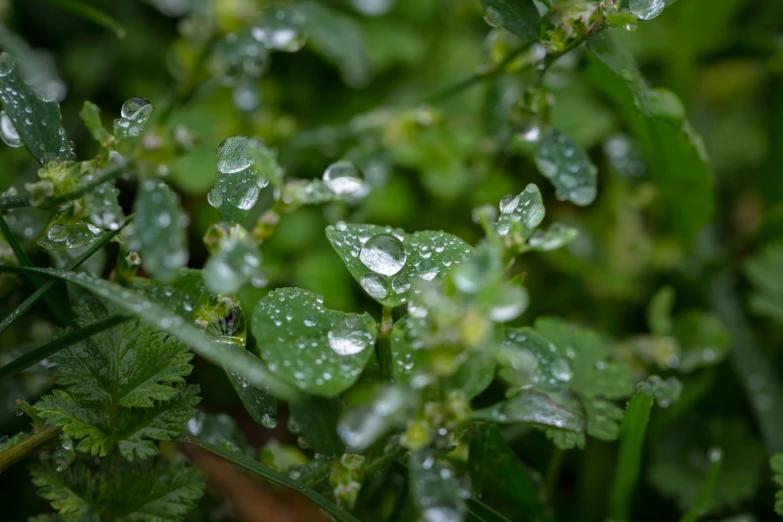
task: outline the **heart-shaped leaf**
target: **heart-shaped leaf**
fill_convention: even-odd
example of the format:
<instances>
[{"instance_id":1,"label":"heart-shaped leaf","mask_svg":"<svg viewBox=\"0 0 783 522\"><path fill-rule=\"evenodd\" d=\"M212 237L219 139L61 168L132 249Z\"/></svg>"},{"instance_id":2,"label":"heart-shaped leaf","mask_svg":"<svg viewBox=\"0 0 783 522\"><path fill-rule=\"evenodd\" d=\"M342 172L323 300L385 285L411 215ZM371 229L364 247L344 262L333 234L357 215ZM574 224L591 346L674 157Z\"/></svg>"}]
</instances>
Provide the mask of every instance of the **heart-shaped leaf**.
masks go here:
<instances>
[{"instance_id":1,"label":"heart-shaped leaf","mask_svg":"<svg viewBox=\"0 0 783 522\"><path fill-rule=\"evenodd\" d=\"M259 301L253 314L251 330L257 341L262 357L271 371L309 393L329 397L335 396L349 387L356 381L372 353L377 331L375 322L371 316L324 309L322 297L314 293L296 288L281 288L273 291Z\"/></svg>"},{"instance_id":2,"label":"heart-shaped leaf","mask_svg":"<svg viewBox=\"0 0 783 522\"><path fill-rule=\"evenodd\" d=\"M439 231L424 231L407 234L401 230L376 225L340 223L326 228L326 235L353 276L367 293L382 305L390 307L398 306L407 302L410 292L415 289L416 280L440 281L449 269L459 263L472 251L471 247L456 236Z\"/></svg>"}]
</instances>

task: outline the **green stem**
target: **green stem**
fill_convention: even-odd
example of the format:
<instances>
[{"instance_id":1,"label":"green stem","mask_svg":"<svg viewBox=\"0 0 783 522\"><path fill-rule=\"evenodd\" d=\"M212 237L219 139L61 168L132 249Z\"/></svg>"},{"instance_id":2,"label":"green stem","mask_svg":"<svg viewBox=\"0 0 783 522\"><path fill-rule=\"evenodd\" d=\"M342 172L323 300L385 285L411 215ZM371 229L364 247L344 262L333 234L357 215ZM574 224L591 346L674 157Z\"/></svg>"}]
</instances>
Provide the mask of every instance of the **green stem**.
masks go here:
<instances>
[{"instance_id":1,"label":"green stem","mask_svg":"<svg viewBox=\"0 0 783 522\"><path fill-rule=\"evenodd\" d=\"M44 429L34 434L4 451L0 453L0 473L29 454L34 449L59 435L61 428L58 426L46 426Z\"/></svg>"},{"instance_id":2,"label":"green stem","mask_svg":"<svg viewBox=\"0 0 783 522\"><path fill-rule=\"evenodd\" d=\"M376 345L376 354L380 370L380 379L389 383L392 379L392 367L390 339L393 326L392 309L391 307L384 306L382 310L382 320L379 327Z\"/></svg>"},{"instance_id":3,"label":"green stem","mask_svg":"<svg viewBox=\"0 0 783 522\"><path fill-rule=\"evenodd\" d=\"M31 198L29 193L22 193L0 197L0 211L3 211L18 208L22 208L31 206Z\"/></svg>"},{"instance_id":4,"label":"green stem","mask_svg":"<svg viewBox=\"0 0 783 522\"><path fill-rule=\"evenodd\" d=\"M650 413L653 403L653 397L641 394L637 394L631 399L626 410L621 426L619 456L614 481L610 493L610 517L617 521L625 521L629 519L631 502L639 478L644 444Z\"/></svg>"},{"instance_id":5,"label":"green stem","mask_svg":"<svg viewBox=\"0 0 783 522\"><path fill-rule=\"evenodd\" d=\"M564 459L565 453L562 449L555 447L549 461L546 476L546 488L545 490L547 502L550 506L554 505L557 489L560 470Z\"/></svg>"},{"instance_id":6,"label":"green stem","mask_svg":"<svg viewBox=\"0 0 783 522\"><path fill-rule=\"evenodd\" d=\"M84 2L73 0L44 0L47 2L84 19L110 30L119 38L124 38L126 35L126 31L119 22L104 12Z\"/></svg>"},{"instance_id":7,"label":"green stem","mask_svg":"<svg viewBox=\"0 0 783 522\"><path fill-rule=\"evenodd\" d=\"M94 323L86 327L72 331L60 337L15 359L9 363L0 368L0 379L13 375L33 365L65 348L124 322L128 320L128 317L118 316L113 316L106 319Z\"/></svg>"},{"instance_id":8,"label":"green stem","mask_svg":"<svg viewBox=\"0 0 783 522\"><path fill-rule=\"evenodd\" d=\"M709 449L708 457L711 464L704 482L691 509L681 518L680 522L697 522L700 517L704 512L713 493L714 488L722 463L722 451L718 448Z\"/></svg>"}]
</instances>

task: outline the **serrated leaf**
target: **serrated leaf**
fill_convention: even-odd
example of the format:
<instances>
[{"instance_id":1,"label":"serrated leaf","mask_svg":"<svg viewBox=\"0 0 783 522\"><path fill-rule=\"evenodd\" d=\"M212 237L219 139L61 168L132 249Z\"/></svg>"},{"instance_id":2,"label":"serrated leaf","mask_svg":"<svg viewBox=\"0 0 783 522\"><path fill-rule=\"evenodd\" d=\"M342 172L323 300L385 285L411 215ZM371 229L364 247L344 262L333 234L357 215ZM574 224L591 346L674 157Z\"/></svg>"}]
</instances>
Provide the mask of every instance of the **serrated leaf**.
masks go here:
<instances>
[{"instance_id":1,"label":"serrated leaf","mask_svg":"<svg viewBox=\"0 0 783 522\"><path fill-rule=\"evenodd\" d=\"M534 41L538 40L539 36L540 15L533 0L481 0L487 22L494 26L501 26L523 39Z\"/></svg>"},{"instance_id":2,"label":"serrated leaf","mask_svg":"<svg viewBox=\"0 0 783 522\"><path fill-rule=\"evenodd\" d=\"M37 241L38 245L48 250L61 252L75 248L89 246L95 242L100 238L102 231L92 224L82 223L74 224L54 224L47 230L46 234Z\"/></svg>"},{"instance_id":3,"label":"serrated leaf","mask_svg":"<svg viewBox=\"0 0 783 522\"><path fill-rule=\"evenodd\" d=\"M581 206L586 206L594 201L597 193L597 170L582 147L571 138L553 128L548 128L540 138L536 147L535 160L539 172L555 186L557 199L567 200Z\"/></svg>"},{"instance_id":4,"label":"serrated leaf","mask_svg":"<svg viewBox=\"0 0 783 522\"><path fill-rule=\"evenodd\" d=\"M754 287L754 291L750 299L750 306L758 314L765 316L783 324L783 243L773 243L764 247L760 252L745 263L744 270L746 275Z\"/></svg>"},{"instance_id":5,"label":"serrated leaf","mask_svg":"<svg viewBox=\"0 0 783 522\"><path fill-rule=\"evenodd\" d=\"M337 432L337 425L343 411L343 406L339 399L333 398L311 397L290 404L291 415L297 427L299 435L313 451L328 457L335 457L345 453L345 445Z\"/></svg>"},{"instance_id":6,"label":"serrated leaf","mask_svg":"<svg viewBox=\"0 0 783 522\"><path fill-rule=\"evenodd\" d=\"M71 519L90 521L99 519L99 514L93 508L95 497L105 493L107 485L101 484L83 464L79 464L62 473L58 473L49 465L41 463L30 468L33 484L37 486L39 495L50 502L53 508L62 516Z\"/></svg>"},{"instance_id":7,"label":"serrated leaf","mask_svg":"<svg viewBox=\"0 0 783 522\"><path fill-rule=\"evenodd\" d=\"M187 236L186 230L187 220L180 206L179 197L162 181L147 179L141 183L134 203L135 221L135 235L139 242L143 265L149 273L164 282L169 282L174 279L181 268L185 267L188 259Z\"/></svg>"},{"instance_id":8,"label":"serrated leaf","mask_svg":"<svg viewBox=\"0 0 783 522\"><path fill-rule=\"evenodd\" d=\"M595 61L591 63L591 77L600 88L625 108L625 118L644 152L660 195L662 220L687 241L712 217L714 203L711 172L707 162L704 144L685 117L683 106L673 93L660 89L649 88L640 73L628 49L618 44L609 30L590 37L588 47L606 68Z\"/></svg>"},{"instance_id":9,"label":"serrated leaf","mask_svg":"<svg viewBox=\"0 0 783 522\"><path fill-rule=\"evenodd\" d=\"M401 230L376 225L358 224L341 224L327 227L326 236L353 276L367 293L382 305L392 307L401 305L407 301L417 279L440 282L445 273L463 260L473 250L465 242L453 235L438 231L424 231L407 234Z\"/></svg>"},{"instance_id":10,"label":"serrated leaf","mask_svg":"<svg viewBox=\"0 0 783 522\"><path fill-rule=\"evenodd\" d=\"M352 19L332 9L314 1L307 1L298 5L298 11L303 15L308 36L308 45L333 62L339 67L343 81L349 86L358 87L367 83L370 78L370 62L365 51L366 47L360 26Z\"/></svg>"},{"instance_id":11,"label":"serrated leaf","mask_svg":"<svg viewBox=\"0 0 783 522\"><path fill-rule=\"evenodd\" d=\"M585 413L587 421L587 434L596 438L607 441L613 441L617 439L620 433L620 422L624 416L624 410L612 403L601 400L594 400L584 402Z\"/></svg>"},{"instance_id":12,"label":"serrated leaf","mask_svg":"<svg viewBox=\"0 0 783 522\"><path fill-rule=\"evenodd\" d=\"M455 471L448 463L439 460L427 450L411 454L409 460L409 479L415 504L421 514L421 520L462 520L465 515L466 507L461 494Z\"/></svg>"},{"instance_id":13,"label":"serrated leaf","mask_svg":"<svg viewBox=\"0 0 783 522\"><path fill-rule=\"evenodd\" d=\"M70 160L72 155L71 149L66 135L61 123L59 105L56 100L44 98L20 76L18 68L13 57L7 53L1 53L0 58L0 96L5 110L20 138L34 157L42 164L55 160Z\"/></svg>"},{"instance_id":14,"label":"serrated leaf","mask_svg":"<svg viewBox=\"0 0 783 522\"><path fill-rule=\"evenodd\" d=\"M182 425L196 414L195 406L201 401L198 395L199 387L195 385L176 387L177 394L168 401L157 403L151 408L135 408L126 410L123 414L118 437L118 444L120 452L126 459L133 460L136 456L142 459L156 455L158 451L153 441L170 440L178 436L182 430Z\"/></svg>"},{"instance_id":15,"label":"serrated leaf","mask_svg":"<svg viewBox=\"0 0 783 522\"><path fill-rule=\"evenodd\" d=\"M137 317L147 324L176 337L184 342L200 355L217 364L237 372L250 382L257 385L267 385L279 396L289 399L297 396L298 392L287 382L278 378L261 365L249 364L245 358L241 358L214 345L211 339L195 326L186 322L182 317L141 294L106 280L98 279L87 274L61 270L0 265L0 273L35 273L64 280L86 289L110 303L129 315Z\"/></svg>"},{"instance_id":16,"label":"serrated leaf","mask_svg":"<svg viewBox=\"0 0 783 522\"><path fill-rule=\"evenodd\" d=\"M43 397L36 403L35 407L39 415L46 420L47 424L61 426L64 433L79 441L76 449L90 454L103 456L107 454L109 447L111 428L108 423L107 412L84 406L82 402L77 400L71 395L61 390L55 389L50 394Z\"/></svg>"},{"instance_id":17,"label":"serrated leaf","mask_svg":"<svg viewBox=\"0 0 783 522\"><path fill-rule=\"evenodd\" d=\"M392 372L395 382L409 384L418 375L426 374L429 367L427 359L428 351L416 339L421 333L411 328L411 317L407 315L394 323L390 342L392 358ZM493 382L496 364L494 358L481 353L469 354L467 359L461 363L454 374L445 385L451 389L458 390L465 394L466 398L471 399L483 392Z\"/></svg>"},{"instance_id":18,"label":"serrated leaf","mask_svg":"<svg viewBox=\"0 0 783 522\"><path fill-rule=\"evenodd\" d=\"M356 380L372 354L376 336L376 324L371 316L329 310L324 308L321 297L314 293L296 288L282 288L273 291L259 301L253 314L251 330L261 351L262 360L267 363L270 370L303 390L313 394L328 397L337 395L352 385Z\"/></svg>"}]
</instances>

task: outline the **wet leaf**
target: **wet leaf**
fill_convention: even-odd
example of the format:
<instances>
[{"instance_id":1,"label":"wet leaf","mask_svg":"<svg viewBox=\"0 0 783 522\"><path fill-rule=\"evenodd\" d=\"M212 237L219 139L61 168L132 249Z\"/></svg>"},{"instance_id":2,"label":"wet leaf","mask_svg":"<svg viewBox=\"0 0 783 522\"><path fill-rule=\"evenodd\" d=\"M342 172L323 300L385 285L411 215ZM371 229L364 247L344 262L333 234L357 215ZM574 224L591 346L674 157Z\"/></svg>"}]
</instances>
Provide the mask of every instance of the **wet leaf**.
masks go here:
<instances>
[{"instance_id":1,"label":"wet leaf","mask_svg":"<svg viewBox=\"0 0 783 522\"><path fill-rule=\"evenodd\" d=\"M360 27L350 18L320 3L312 1L302 2L298 7L305 20L305 26L309 35L308 44L339 67L343 79L349 86L358 87L367 83L370 78L370 64L365 51L366 47Z\"/></svg>"},{"instance_id":2,"label":"wet leaf","mask_svg":"<svg viewBox=\"0 0 783 522\"><path fill-rule=\"evenodd\" d=\"M134 204L135 220L135 236L139 243L143 265L149 273L164 282L171 282L188 261L187 234L186 235L187 218L181 209L178 196L162 181L148 179L141 182Z\"/></svg>"},{"instance_id":3,"label":"wet leaf","mask_svg":"<svg viewBox=\"0 0 783 522\"><path fill-rule=\"evenodd\" d=\"M474 418L503 424L521 422L525 422L544 427L550 427L581 434L585 429L585 416L576 408L577 404L563 395L532 392L523 392L490 407L474 411Z\"/></svg>"},{"instance_id":4,"label":"wet leaf","mask_svg":"<svg viewBox=\"0 0 783 522\"><path fill-rule=\"evenodd\" d=\"M2 136L7 137L10 132L26 146L31 153L41 164L58 159L63 160L72 160L72 152L66 135L62 126L59 105L55 99L44 98L29 84L21 77L13 56L3 52L0 56L0 95L6 115L12 125L9 129L7 123L3 122Z\"/></svg>"},{"instance_id":5,"label":"wet leaf","mask_svg":"<svg viewBox=\"0 0 783 522\"><path fill-rule=\"evenodd\" d=\"M204 281L208 289L215 293L233 294L237 292L247 283L259 288L267 283L261 267L262 258L258 247L243 230L238 234L233 234L220 241L217 249L206 262L203 271Z\"/></svg>"},{"instance_id":6,"label":"wet leaf","mask_svg":"<svg viewBox=\"0 0 783 522\"><path fill-rule=\"evenodd\" d=\"M119 140L134 138L140 136L153 110L152 104L147 100L141 97L136 97L128 99L124 102L121 108L121 117L114 120L113 127L113 134Z\"/></svg>"},{"instance_id":7,"label":"wet leaf","mask_svg":"<svg viewBox=\"0 0 783 522\"><path fill-rule=\"evenodd\" d=\"M292 419L296 424L299 435L307 444L315 452L328 457L335 457L345 453L345 444L339 436L337 430L337 425L343 411L343 406L339 399L333 398L326 398L313 396L290 404Z\"/></svg>"},{"instance_id":8,"label":"wet leaf","mask_svg":"<svg viewBox=\"0 0 783 522\"><path fill-rule=\"evenodd\" d=\"M549 179L556 189L556 196L561 200L567 200L581 206L586 206L593 202L597 193L597 170L582 147L572 139L554 128L548 128L539 139L535 155L536 164L542 175Z\"/></svg>"},{"instance_id":9,"label":"wet leaf","mask_svg":"<svg viewBox=\"0 0 783 522\"><path fill-rule=\"evenodd\" d=\"M750 300L750 305L756 313L766 316L783 324L783 243L774 243L766 246L755 256L747 261L745 265L745 273L755 289Z\"/></svg>"},{"instance_id":10,"label":"wet leaf","mask_svg":"<svg viewBox=\"0 0 783 522\"><path fill-rule=\"evenodd\" d=\"M721 321L712 313L695 310L691 310L678 315L673 324L673 335L679 342L681 352L678 368L683 371L688 372L698 368L716 364L724 360L729 355L731 337L728 331Z\"/></svg>"},{"instance_id":11,"label":"wet leaf","mask_svg":"<svg viewBox=\"0 0 783 522\"><path fill-rule=\"evenodd\" d=\"M204 291L204 285L202 271L193 269L181 269L171 283L164 283L158 280L139 277L134 277L131 283L131 287L144 293L147 297L161 305L169 307L172 311L186 320L190 320L199 301Z\"/></svg>"},{"instance_id":12,"label":"wet leaf","mask_svg":"<svg viewBox=\"0 0 783 522\"><path fill-rule=\"evenodd\" d=\"M110 135L103 125L100 116L100 108L95 104L89 101L85 100L83 107L79 114L80 117L83 121L93 137L96 141L102 144L106 143Z\"/></svg>"},{"instance_id":13,"label":"wet leaf","mask_svg":"<svg viewBox=\"0 0 783 522\"><path fill-rule=\"evenodd\" d=\"M326 235L354 277L369 295L384 306L398 306L406 302L418 279L429 281L441 281L445 273L464 259L472 249L458 237L439 231L425 231L406 234L402 230L374 225L340 223L326 228Z\"/></svg>"},{"instance_id":14,"label":"wet leaf","mask_svg":"<svg viewBox=\"0 0 783 522\"><path fill-rule=\"evenodd\" d=\"M540 191L535 184L528 184L524 191L517 196L509 195L503 198L500 203L500 214L497 224L497 232L502 236L512 234L518 229L524 239L530 238L535 230L541 223L545 215L545 209Z\"/></svg>"},{"instance_id":15,"label":"wet leaf","mask_svg":"<svg viewBox=\"0 0 783 522\"><path fill-rule=\"evenodd\" d=\"M648 327L653 334L661 336L669 335L672 330L672 313L675 297L675 293L672 287L664 286L659 289L653 296L647 308L647 323Z\"/></svg>"},{"instance_id":16,"label":"wet leaf","mask_svg":"<svg viewBox=\"0 0 783 522\"><path fill-rule=\"evenodd\" d=\"M266 363L271 371L309 393L326 397L336 396L354 383L372 354L376 335L375 321L367 314L362 315L329 310L324 308L321 297L311 292L295 288L281 288L273 291L260 300L253 314L251 330L260 348L262 360Z\"/></svg>"},{"instance_id":17,"label":"wet leaf","mask_svg":"<svg viewBox=\"0 0 783 522\"><path fill-rule=\"evenodd\" d=\"M38 245L48 250L55 251L64 251L79 247L84 247L92 244L100 238L102 231L98 228L91 224L80 223L66 225L55 224L50 227L42 238L37 241Z\"/></svg>"},{"instance_id":18,"label":"wet leaf","mask_svg":"<svg viewBox=\"0 0 783 522\"><path fill-rule=\"evenodd\" d=\"M531 328L506 328L499 357L501 369L498 374L508 382L523 389L534 388L540 390L548 390L555 391L567 389L573 374L568 359L560 355L554 345Z\"/></svg>"},{"instance_id":19,"label":"wet leaf","mask_svg":"<svg viewBox=\"0 0 783 522\"><path fill-rule=\"evenodd\" d=\"M577 238L579 234L577 229L558 223L553 223L546 231L537 230L528 241L528 246L531 250L542 251L549 251L558 249L569 244Z\"/></svg>"},{"instance_id":20,"label":"wet leaf","mask_svg":"<svg viewBox=\"0 0 783 522\"><path fill-rule=\"evenodd\" d=\"M238 135L229 137L220 144L217 151L217 172L214 186L208 196L209 203L217 209L223 221L242 223L258 200L261 191L270 182L266 175L278 177L282 176L272 162L271 153L267 151L261 141Z\"/></svg>"},{"instance_id":21,"label":"wet leaf","mask_svg":"<svg viewBox=\"0 0 783 522\"><path fill-rule=\"evenodd\" d=\"M112 182L107 182L96 187L84 195L82 200L90 222L97 227L107 230L117 230L122 224L124 217L124 213L119 203L118 198L119 191Z\"/></svg>"},{"instance_id":22,"label":"wet leaf","mask_svg":"<svg viewBox=\"0 0 783 522\"><path fill-rule=\"evenodd\" d=\"M540 32L540 16L537 8L533 0L480 0L484 9L486 22L493 27L501 26L523 39L534 41L538 40Z\"/></svg>"},{"instance_id":23,"label":"wet leaf","mask_svg":"<svg viewBox=\"0 0 783 522\"><path fill-rule=\"evenodd\" d=\"M596 84L619 104L625 108L625 118L640 144L649 165L660 196L660 219L666 223L687 241L711 218L713 211L713 181L702 140L685 117L683 106L674 94L666 90L649 88L640 73L628 49L618 44L609 30L588 39L588 48L603 65L596 61L591 62L591 77Z\"/></svg>"}]
</instances>

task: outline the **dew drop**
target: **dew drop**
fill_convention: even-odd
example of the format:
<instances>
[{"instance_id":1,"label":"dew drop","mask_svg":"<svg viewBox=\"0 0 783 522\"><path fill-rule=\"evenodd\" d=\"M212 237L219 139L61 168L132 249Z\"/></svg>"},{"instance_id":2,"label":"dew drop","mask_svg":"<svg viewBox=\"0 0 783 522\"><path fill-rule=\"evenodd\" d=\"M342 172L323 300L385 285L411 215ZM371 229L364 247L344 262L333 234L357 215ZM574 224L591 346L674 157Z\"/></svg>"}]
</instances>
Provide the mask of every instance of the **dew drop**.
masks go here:
<instances>
[{"instance_id":1,"label":"dew drop","mask_svg":"<svg viewBox=\"0 0 783 522\"><path fill-rule=\"evenodd\" d=\"M439 269L432 261L426 260L420 263L418 267L418 276L423 279L429 281L433 280L437 276Z\"/></svg>"},{"instance_id":2,"label":"dew drop","mask_svg":"<svg viewBox=\"0 0 783 522\"><path fill-rule=\"evenodd\" d=\"M121 108L121 114L123 118L132 119L136 119L140 115L140 111L151 103L143 97L133 97L124 102Z\"/></svg>"},{"instance_id":3,"label":"dew drop","mask_svg":"<svg viewBox=\"0 0 783 522\"><path fill-rule=\"evenodd\" d=\"M393 279L392 284L392 288L395 293L400 294L406 292L410 289L411 285L410 281L407 277L403 275L399 275Z\"/></svg>"},{"instance_id":4,"label":"dew drop","mask_svg":"<svg viewBox=\"0 0 783 522\"><path fill-rule=\"evenodd\" d=\"M225 174L238 172L250 167L253 163L248 154L247 148L249 139L247 136L236 135L238 136L232 136L224 140L219 146L217 150L217 168L220 172Z\"/></svg>"},{"instance_id":5,"label":"dew drop","mask_svg":"<svg viewBox=\"0 0 783 522\"><path fill-rule=\"evenodd\" d=\"M363 188L364 184L362 173L355 165L347 161L340 161L329 166L323 174L323 180L331 191L339 195L348 195L357 193Z\"/></svg>"},{"instance_id":6,"label":"dew drop","mask_svg":"<svg viewBox=\"0 0 783 522\"><path fill-rule=\"evenodd\" d=\"M11 119L5 111L1 111L0 114L0 137L5 144L14 148L20 148L23 144L21 138Z\"/></svg>"},{"instance_id":7,"label":"dew drop","mask_svg":"<svg viewBox=\"0 0 783 522\"><path fill-rule=\"evenodd\" d=\"M388 296L388 291L385 279L376 273L370 273L362 276L360 280L360 284L365 291L372 297L378 299L383 299Z\"/></svg>"},{"instance_id":8,"label":"dew drop","mask_svg":"<svg viewBox=\"0 0 783 522\"><path fill-rule=\"evenodd\" d=\"M400 272L404 266L407 256L403 243L397 238L390 234L377 234L369 239L363 246L359 256L359 258L366 267L375 272L383 275L390 276Z\"/></svg>"}]
</instances>

